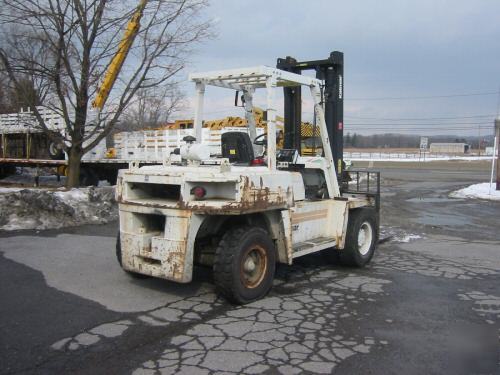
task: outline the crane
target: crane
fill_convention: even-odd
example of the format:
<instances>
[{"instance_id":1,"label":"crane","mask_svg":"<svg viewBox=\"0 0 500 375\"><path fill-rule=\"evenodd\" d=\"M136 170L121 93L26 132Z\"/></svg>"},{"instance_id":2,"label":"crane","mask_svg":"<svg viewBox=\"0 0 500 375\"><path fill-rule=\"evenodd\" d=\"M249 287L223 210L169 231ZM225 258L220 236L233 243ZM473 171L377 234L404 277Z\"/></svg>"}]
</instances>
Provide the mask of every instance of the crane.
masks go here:
<instances>
[{"instance_id":1,"label":"crane","mask_svg":"<svg viewBox=\"0 0 500 375\"><path fill-rule=\"evenodd\" d=\"M92 103L92 107L96 108L100 111L102 110L109 96L109 94L115 82L134 41L134 40L140 29L140 22L144 12L144 10L149 0L140 0L140 1L136 9L128 23L124 34L119 44L117 52L113 57L106 72L103 80L98 89L96 97Z\"/></svg>"}]
</instances>

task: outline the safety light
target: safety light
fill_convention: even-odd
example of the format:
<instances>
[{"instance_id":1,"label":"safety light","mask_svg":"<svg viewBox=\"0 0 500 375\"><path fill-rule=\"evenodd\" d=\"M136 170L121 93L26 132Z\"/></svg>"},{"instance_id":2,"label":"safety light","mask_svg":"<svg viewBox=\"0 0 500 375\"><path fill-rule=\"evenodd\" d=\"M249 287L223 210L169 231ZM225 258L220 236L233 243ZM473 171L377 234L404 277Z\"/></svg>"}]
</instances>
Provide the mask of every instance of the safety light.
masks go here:
<instances>
[{"instance_id":1,"label":"safety light","mask_svg":"<svg viewBox=\"0 0 500 375\"><path fill-rule=\"evenodd\" d=\"M265 165L265 162L263 158L255 158L251 161L251 165L254 166L261 166Z\"/></svg>"},{"instance_id":2,"label":"safety light","mask_svg":"<svg viewBox=\"0 0 500 375\"><path fill-rule=\"evenodd\" d=\"M196 186L191 189L190 193L195 196L196 199L201 199L205 197L206 193L206 189L200 186Z\"/></svg>"}]
</instances>

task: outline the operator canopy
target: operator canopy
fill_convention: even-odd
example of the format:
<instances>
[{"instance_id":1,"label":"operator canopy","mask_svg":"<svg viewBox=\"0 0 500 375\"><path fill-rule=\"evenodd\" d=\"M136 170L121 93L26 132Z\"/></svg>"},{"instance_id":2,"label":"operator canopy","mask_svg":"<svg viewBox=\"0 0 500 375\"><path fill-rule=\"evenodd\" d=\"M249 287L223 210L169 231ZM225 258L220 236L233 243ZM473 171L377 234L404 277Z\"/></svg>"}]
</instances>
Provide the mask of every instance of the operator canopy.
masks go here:
<instances>
[{"instance_id":1,"label":"operator canopy","mask_svg":"<svg viewBox=\"0 0 500 375\"><path fill-rule=\"evenodd\" d=\"M302 85L309 86L319 86L321 82L317 79L309 77L262 65L254 67L195 73L189 75L189 80L199 83L237 90L245 90L250 87L255 88L265 88L268 78L274 78L276 86L281 87L298 86Z\"/></svg>"}]
</instances>

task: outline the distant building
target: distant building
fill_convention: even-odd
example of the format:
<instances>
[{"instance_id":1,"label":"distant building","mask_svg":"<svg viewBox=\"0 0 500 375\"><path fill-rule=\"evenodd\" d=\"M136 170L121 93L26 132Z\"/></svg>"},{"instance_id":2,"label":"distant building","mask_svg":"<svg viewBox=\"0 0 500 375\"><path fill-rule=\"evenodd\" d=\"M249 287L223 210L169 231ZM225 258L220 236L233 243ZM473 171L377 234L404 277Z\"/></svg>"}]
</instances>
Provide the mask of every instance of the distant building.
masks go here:
<instances>
[{"instance_id":1,"label":"distant building","mask_svg":"<svg viewBox=\"0 0 500 375\"><path fill-rule=\"evenodd\" d=\"M463 143L431 143L430 148L430 152L434 153L455 154L464 154L469 152L470 146L469 144Z\"/></svg>"},{"instance_id":2,"label":"distant building","mask_svg":"<svg viewBox=\"0 0 500 375\"><path fill-rule=\"evenodd\" d=\"M485 155L492 156L493 154L494 147L490 146L491 147L486 147L485 150ZM498 150L496 150L496 155L494 156L498 155Z\"/></svg>"}]
</instances>

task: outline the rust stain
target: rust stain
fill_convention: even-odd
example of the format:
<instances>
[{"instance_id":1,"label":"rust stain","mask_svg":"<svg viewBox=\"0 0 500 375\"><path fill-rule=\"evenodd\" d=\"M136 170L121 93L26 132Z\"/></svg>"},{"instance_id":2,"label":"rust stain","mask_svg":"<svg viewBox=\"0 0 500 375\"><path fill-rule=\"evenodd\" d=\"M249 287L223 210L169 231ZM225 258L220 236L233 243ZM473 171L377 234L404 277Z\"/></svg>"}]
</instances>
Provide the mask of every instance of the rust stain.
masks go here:
<instances>
[{"instance_id":1,"label":"rust stain","mask_svg":"<svg viewBox=\"0 0 500 375\"><path fill-rule=\"evenodd\" d=\"M171 277L176 280L182 280L183 272L185 261L185 255L186 255L184 251L180 251L176 252L170 252L165 261L169 265L171 275L166 275L170 278Z\"/></svg>"},{"instance_id":2,"label":"rust stain","mask_svg":"<svg viewBox=\"0 0 500 375\"><path fill-rule=\"evenodd\" d=\"M290 186L285 190L281 187L271 191L269 187L261 188L255 187L248 176L242 176L240 182L240 201L229 201L221 206L211 206L209 201L191 201L185 201L181 194L179 201L174 202L160 201L138 201L121 199L120 203L136 206L154 208L170 208L211 215L235 215L265 211L275 209L286 209L294 206L293 194L293 190ZM263 182L261 177L261 185Z\"/></svg>"}]
</instances>

